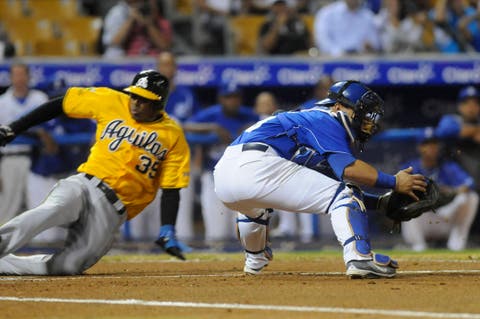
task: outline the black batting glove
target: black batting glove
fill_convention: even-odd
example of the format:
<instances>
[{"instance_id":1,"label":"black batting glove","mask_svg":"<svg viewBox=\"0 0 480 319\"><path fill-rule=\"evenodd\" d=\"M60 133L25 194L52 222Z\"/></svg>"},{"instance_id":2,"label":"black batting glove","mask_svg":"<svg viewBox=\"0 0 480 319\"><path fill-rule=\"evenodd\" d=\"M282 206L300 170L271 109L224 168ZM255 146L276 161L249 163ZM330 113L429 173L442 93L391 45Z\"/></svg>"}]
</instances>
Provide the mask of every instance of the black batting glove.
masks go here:
<instances>
[{"instance_id":1,"label":"black batting glove","mask_svg":"<svg viewBox=\"0 0 480 319\"><path fill-rule=\"evenodd\" d=\"M0 146L4 146L10 142L16 137L14 132L13 131L9 126L4 125L0 125Z\"/></svg>"}]
</instances>

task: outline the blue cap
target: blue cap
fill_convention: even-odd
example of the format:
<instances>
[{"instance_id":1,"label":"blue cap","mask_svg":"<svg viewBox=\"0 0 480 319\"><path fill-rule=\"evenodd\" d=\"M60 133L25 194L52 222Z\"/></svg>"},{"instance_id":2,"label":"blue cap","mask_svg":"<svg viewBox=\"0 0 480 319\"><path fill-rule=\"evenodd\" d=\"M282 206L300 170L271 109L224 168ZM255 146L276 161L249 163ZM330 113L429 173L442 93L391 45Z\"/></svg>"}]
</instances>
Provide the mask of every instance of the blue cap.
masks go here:
<instances>
[{"instance_id":1,"label":"blue cap","mask_svg":"<svg viewBox=\"0 0 480 319\"><path fill-rule=\"evenodd\" d=\"M232 82L230 83L226 83L221 85L218 90L218 94L221 96L233 95L234 94L239 94L241 90L240 89L240 88L236 83Z\"/></svg>"},{"instance_id":2,"label":"blue cap","mask_svg":"<svg viewBox=\"0 0 480 319\"><path fill-rule=\"evenodd\" d=\"M458 102L460 102L466 99L471 98L480 98L480 91L476 88L473 86L469 86L462 88L459 93L457 99Z\"/></svg>"}]
</instances>

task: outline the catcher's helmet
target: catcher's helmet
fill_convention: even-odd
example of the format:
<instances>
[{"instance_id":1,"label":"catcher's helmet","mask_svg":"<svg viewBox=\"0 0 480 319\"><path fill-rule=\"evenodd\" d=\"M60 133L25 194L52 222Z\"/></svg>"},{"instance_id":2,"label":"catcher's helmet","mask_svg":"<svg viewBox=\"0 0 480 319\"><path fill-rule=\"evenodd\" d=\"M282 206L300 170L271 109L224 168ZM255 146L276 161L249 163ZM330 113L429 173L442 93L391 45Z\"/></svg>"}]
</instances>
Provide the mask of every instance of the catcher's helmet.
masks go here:
<instances>
[{"instance_id":1,"label":"catcher's helmet","mask_svg":"<svg viewBox=\"0 0 480 319\"><path fill-rule=\"evenodd\" d=\"M342 81L334 83L330 88L326 99L322 100L318 104L329 106L333 106L336 102L354 110L354 116L351 124L356 140L362 144L366 142L370 137L378 131L378 122L383 114L384 114L383 101L376 93L359 81Z\"/></svg>"},{"instance_id":2,"label":"catcher's helmet","mask_svg":"<svg viewBox=\"0 0 480 319\"><path fill-rule=\"evenodd\" d=\"M169 82L167 78L158 72L154 70L146 70L140 72L136 74L130 86L123 90L130 93L155 102L159 109L164 109L168 97L169 91Z\"/></svg>"}]
</instances>

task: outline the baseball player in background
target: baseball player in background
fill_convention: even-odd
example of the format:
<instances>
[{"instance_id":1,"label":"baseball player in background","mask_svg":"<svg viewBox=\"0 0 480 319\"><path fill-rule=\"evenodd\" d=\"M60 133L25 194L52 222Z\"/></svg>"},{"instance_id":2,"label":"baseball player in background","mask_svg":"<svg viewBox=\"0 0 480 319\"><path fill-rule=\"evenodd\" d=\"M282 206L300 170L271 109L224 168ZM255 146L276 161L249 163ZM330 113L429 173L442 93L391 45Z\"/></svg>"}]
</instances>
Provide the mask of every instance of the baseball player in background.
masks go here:
<instances>
[{"instance_id":1,"label":"baseball player in background","mask_svg":"<svg viewBox=\"0 0 480 319\"><path fill-rule=\"evenodd\" d=\"M479 198L474 189L474 180L460 165L453 161L441 158L441 144L437 138L427 138L419 143L418 148L419 158L406 163L404 167L413 167L413 172L429 177L438 183L441 191L443 204L436 209L436 215L432 212L424 214L418 218L402 223L402 234L406 243L410 244L413 250L420 251L427 249L427 239L439 239L447 237L447 248L456 251L465 249L468 240L470 228L476 215Z\"/></svg>"},{"instance_id":2,"label":"baseball player in background","mask_svg":"<svg viewBox=\"0 0 480 319\"><path fill-rule=\"evenodd\" d=\"M110 248L116 233L125 220L133 218L153 200L159 188L163 189L161 206L162 224L169 227L164 229L157 241L167 252L180 258L184 258L176 243L174 227L179 203L179 189L187 186L189 181L189 149L181 127L163 111L168 94L168 80L156 71L148 70L137 73L131 85L124 89L126 93L107 88L69 88L65 95L47 102L33 111L8 125L0 127L0 145L4 145L28 128L64 114L70 117L94 119L97 124L96 139L87 161L79 166L77 174L59 181L46 198L39 206L16 217L0 227L0 274L33 275L66 275L79 274L94 265ZM54 226L69 224L68 235L62 250L53 254L25 256L17 256L13 254L34 236L44 230Z\"/></svg>"},{"instance_id":3,"label":"baseball player in background","mask_svg":"<svg viewBox=\"0 0 480 319\"><path fill-rule=\"evenodd\" d=\"M4 223L20 213L26 204L25 199L27 183L27 178L30 168L31 162L30 158L31 152L31 146L27 145L10 145L0 150L0 224ZM30 88L30 71L28 65L21 63L13 63L10 67L10 77L11 85L4 94L0 96L0 121L7 123L16 120L21 116L48 100L48 96L43 92Z\"/></svg>"},{"instance_id":4,"label":"baseball player in background","mask_svg":"<svg viewBox=\"0 0 480 319\"><path fill-rule=\"evenodd\" d=\"M249 274L259 274L272 258L271 249L266 245L269 216L271 209L280 209L297 213L330 214L333 228L338 240L343 247L343 257L347 268L346 274L353 278L394 277L398 263L387 256L374 253L371 249L366 209L378 207L379 196L364 194L356 184L396 190L419 200L413 190L426 192L425 178L420 174L410 175L411 168L400 171L395 175L389 175L354 157L352 147L355 143L362 149L364 144L377 130L379 121L384 112L382 99L374 92L358 81L344 81L336 83L330 88L327 99L321 100L313 109L280 113L258 122L247 129L229 145L215 167L214 174L215 189L219 198L228 208L239 212L237 219L239 239L245 251L244 273Z\"/></svg>"},{"instance_id":5,"label":"baseball player in background","mask_svg":"<svg viewBox=\"0 0 480 319\"><path fill-rule=\"evenodd\" d=\"M456 159L460 164L475 180L477 192L480 191L480 95L480 91L473 86L468 86L461 89L458 94L457 101L457 106L458 114L447 114L442 117L434 131L434 135L451 145L452 143L454 148L451 153L455 154Z\"/></svg>"},{"instance_id":6,"label":"baseball player in background","mask_svg":"<svg viewBox=\"0 0 480 319\"><path fill-rule=\"evenodd\" d=\"M253 112L252 108L242 105L242 92L239 86L234 83L225 83L220 86L218 92L218 104L216 104L201 110L185 122L184 127L186 132L199 133L216 133L219 137L219 142L204 149L203 170L201 178L201 192L200 197L205 230L205 238L208 245L222 246L225 241L234 239L234 215L220 201L214 191L213 178L213 168L223 153L228 144L242 132L245 128L258 121L259 117Z\"/></svg>"}]
</instances>

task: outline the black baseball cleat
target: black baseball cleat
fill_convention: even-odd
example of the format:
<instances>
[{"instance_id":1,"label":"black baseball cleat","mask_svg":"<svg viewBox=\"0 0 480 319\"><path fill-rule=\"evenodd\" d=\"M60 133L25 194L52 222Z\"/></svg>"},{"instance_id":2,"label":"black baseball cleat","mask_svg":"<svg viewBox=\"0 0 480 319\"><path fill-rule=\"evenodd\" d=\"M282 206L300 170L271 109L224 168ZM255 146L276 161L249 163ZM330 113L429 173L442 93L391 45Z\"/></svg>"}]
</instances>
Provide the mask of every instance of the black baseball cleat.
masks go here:
<instances>
[{"instance_id":1,"label":"black baseball cleat","mask_svg":"<svg viewBox=\"0 0 480 319\"><path fill-rule=\"evenodd\" d=\"M186 260L185 256L183 255L181 250L176 244L177 240L166 237L161 237L154 242L157 244L167 253L182 260Z\"/></svg>"}]
</instances>

